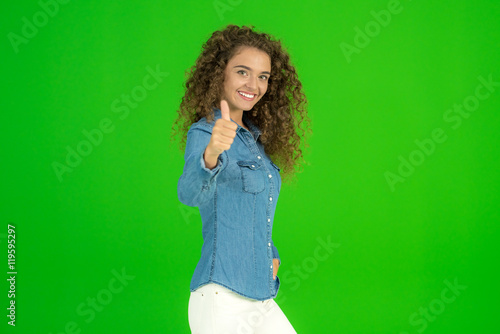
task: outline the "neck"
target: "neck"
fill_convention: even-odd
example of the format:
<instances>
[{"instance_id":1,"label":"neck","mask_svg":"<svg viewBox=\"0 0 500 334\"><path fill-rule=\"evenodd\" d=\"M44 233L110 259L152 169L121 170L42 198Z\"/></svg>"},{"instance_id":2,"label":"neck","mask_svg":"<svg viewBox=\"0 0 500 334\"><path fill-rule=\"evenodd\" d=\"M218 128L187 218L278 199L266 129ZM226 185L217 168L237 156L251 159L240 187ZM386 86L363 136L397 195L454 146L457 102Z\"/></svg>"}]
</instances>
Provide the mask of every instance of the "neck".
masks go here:
<instances>
[{"instance_id":1,"label":"neck","mask_svg":"<svg viewBox=\"0 0 500 334\"><path fill-rule=\"evenodd\" d=\"M242 127L246 128L243 123L242 118L243 114L243 110L231 110L230 113L230 118L234 121L239 125Z\"/></svg>"}]
</instances>

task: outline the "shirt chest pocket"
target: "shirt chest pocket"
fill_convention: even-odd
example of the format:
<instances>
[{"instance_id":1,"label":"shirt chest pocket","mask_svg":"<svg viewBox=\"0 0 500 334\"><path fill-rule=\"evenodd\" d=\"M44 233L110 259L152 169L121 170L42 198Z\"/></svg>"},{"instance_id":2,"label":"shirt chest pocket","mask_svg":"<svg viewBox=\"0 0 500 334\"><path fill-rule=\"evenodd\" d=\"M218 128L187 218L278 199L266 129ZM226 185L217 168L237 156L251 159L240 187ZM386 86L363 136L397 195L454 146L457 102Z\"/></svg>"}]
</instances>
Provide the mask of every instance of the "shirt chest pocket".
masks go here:
<instances>
[{"instance_id":1,"label":"shirt chest pocket","mask_svg":"<svg viewBox=\"0 0 500 334\"><path fill-rule=\"evenodd\" d=\"M254 194L262 192L265 188L265 180L263 171L261 170L262 166L258 163L254 161L242 160L244 161L237 161L237 163L241 172L242 182L243 191Z\"/></svg>"}]
</instances>

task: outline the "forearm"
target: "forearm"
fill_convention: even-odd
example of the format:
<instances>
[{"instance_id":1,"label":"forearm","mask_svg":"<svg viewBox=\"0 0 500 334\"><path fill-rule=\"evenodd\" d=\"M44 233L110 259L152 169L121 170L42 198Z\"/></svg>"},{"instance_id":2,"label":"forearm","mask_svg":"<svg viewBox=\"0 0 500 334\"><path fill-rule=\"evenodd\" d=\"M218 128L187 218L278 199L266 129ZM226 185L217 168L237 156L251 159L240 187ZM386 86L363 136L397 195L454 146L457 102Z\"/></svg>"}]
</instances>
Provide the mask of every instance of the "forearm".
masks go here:
<instances>
[{"instance_id":1,"label":"forearm","mask_svg":"<svg viewBox=\"0 0 500 334\"><path fill-rule=\"evenodd\" d=\"M207 145L207 147L204 152L203 157L205 163L205 167L211 170L217 166L218 160L218 156L220 155L215 155L210 153Z\"/></svg>"},{"instance_id":2,"label":"forearm","mask_svg":"<svg viewBox=\"0 0 500 334\"><path fill-rule=\"evenodd\" d=\"M184 204L190 206L200 206L211 198L212 198L215 190L216 178L223 166L223 155L220 156L212 169L206 168L202 150L198 152L193 152L187 159L185 164L183 173L180 177L178 183L178 199Z\"/></svg>"}]
</instances>

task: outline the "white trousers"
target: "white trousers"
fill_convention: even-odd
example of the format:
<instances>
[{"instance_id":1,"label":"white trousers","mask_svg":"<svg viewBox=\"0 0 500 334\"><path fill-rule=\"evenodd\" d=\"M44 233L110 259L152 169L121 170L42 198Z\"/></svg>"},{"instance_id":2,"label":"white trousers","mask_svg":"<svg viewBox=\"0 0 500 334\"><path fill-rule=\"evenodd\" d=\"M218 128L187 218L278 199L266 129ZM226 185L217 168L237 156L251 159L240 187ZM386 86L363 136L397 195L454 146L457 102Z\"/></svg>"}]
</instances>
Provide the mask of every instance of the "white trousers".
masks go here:
<instances>
[{"instance_id":1,"label":"white trousers","mask_svg":"<svg viewBox=\"0 0 500 334\"><path fill-rule=\"evenodd\" d=\"M276 302L272 298L264 301L259 301L242 296L222 286L213 283L209 283L199 288L190 294L188 309L188 315L189 323L192 334L287 334L296 334L296 332Z\"/></svg>"}]
</instances>

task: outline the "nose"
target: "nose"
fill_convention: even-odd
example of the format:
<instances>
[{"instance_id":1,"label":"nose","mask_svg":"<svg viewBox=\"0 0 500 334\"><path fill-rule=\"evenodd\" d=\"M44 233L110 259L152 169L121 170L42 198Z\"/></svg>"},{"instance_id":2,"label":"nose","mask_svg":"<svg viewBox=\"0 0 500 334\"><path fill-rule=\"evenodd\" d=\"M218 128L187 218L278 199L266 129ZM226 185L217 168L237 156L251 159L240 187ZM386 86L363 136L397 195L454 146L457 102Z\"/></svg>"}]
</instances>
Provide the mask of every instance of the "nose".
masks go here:
<instances>
[{"instance_id":1,"label":"nose","mask_svg":"<svg viewBox=\"0 0 500 334\"><path fill-rule=\"evenodd\" d=\"M246 84L249 90L254 91L256 91L257 87L257 76L251 75L250 75L248 80Z\"/></svg>"}]
</instances>

